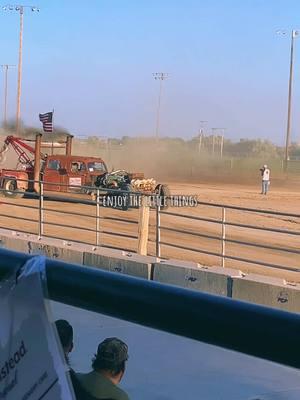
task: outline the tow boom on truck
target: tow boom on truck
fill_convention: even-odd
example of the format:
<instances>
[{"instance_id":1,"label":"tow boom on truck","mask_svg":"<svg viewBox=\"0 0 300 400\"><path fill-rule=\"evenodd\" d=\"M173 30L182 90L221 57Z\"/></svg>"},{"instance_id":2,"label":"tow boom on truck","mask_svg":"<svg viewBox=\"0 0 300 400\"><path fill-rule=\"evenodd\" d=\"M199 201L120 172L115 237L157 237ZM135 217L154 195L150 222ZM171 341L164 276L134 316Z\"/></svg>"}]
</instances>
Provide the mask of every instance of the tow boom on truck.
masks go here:
<instances>
[{"instance_id":1,"label":"tow boom on truck","mask_svg":"<svg viewBox=\"0 0 300 400\"><path fill-rule=\"evenodd\" d=\"M45 191L68 192L66 191L86 192L86 187L96 188L89 191L92 195L97 188L116 191L117 190L128 192L137 192L143 194L158 194L161 196L169 196L169 190L167 185L157 184L153 178L145 179L143 173L132 173L122 170L108 172L105 162L99 157L78 156L72 155L72 142L73 136L68 135L65 141L60 141L56 143L42 142L42 134L37 134L35 139L26 139L10 136L6 137L3 147L0 151L0 165L4 160L5 154L10 146L11 146L18 156L18 164L16 169L0 169L0 188L3 189L2 193L8 197L23 197L26 191L39 193L39 181L43 182ZM56 148L61 148L65 149L65 154L53 154L49 155L41 152L41 149L49 147ZM30 144L34 142L34 147Z\"/></svg>"},{"instance_id":2,"label":"tow boom on truck","mask_svg":"<svg viewBox=\"0 0 300 400\"><path fill-rule=\"evenodd\" d=\"M39 191L38 181L41 179L41 173L48 159L48 155L41 152L41 147L65 147L66 151L66 156L71 153L71 148L72 136L68 136L65 142L60 142L55 145L48 143L42 143L42 135L38 134L35 139L25 139L13 136L7 136L0 152L0 162L2 165L5 161L5 155L10 147L15 151L18 157L18 161L16 169L0 169L0 187L4 190L3 194L7 197L23 197L26 190L27 191ZM34 147L30 144L34 142Z\"/></svg>"}]
</instances>

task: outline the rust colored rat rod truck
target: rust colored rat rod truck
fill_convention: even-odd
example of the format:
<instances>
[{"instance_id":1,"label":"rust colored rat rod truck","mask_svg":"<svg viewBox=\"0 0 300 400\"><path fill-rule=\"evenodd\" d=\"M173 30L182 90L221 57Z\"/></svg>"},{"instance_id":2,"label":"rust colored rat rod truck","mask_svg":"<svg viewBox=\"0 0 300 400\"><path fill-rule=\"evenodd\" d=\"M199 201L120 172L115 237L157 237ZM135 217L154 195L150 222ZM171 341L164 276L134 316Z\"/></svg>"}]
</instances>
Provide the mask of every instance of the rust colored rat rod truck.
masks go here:
<instances>
[{"instance_id":1,"label":"rust colored rat rod truck","mask_svg":"<svg viewBox=\"0 0 300 400\"><path fill-rule=\"evenodd\" d=\"M108 191L113 189L114 193L118 190L129 192L133 191L143 194L158 194L165 197L169 196L169 191L166 185L159 184L153 179L145 179L143 174L139 173L128 173L122 170L116 171L109 173L105 163L101 158L96 157L76 156L72 155L72 136L67 136L66 141L61 141L56 143L42 142L42 135L38 134L34 140L18 138L13 136L9 136L5 139L3 147L0 151L0 164L4 163L5 154L10 146L14 149L18 156L18 165L16 169L0 169L0 185L2 194L7 197L23 197L26 192L35 192L39 193L39 180L43 181L45 191L66 192L87 192L93 195L98 187ZM48 155L41 152L41 148L54 148L61 148L65 149L65 154ZM87 190L85 187L96 188ZM34 147L30 144L34 141Z\"/></svg>"}]
</instances>

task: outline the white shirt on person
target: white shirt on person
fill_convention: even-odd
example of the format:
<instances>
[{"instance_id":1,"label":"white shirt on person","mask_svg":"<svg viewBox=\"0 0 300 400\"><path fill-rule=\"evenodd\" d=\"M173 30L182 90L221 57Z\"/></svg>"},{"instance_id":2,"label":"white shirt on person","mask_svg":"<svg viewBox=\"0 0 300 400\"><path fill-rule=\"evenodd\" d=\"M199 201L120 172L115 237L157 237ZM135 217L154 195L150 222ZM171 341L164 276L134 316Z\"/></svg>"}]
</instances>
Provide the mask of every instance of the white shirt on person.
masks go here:
<instances>
[{"instance_id":1,"label":"white shirt on person","mask_svg":"<svg viewBox=\"0 0 300 400\"><path fill-rule=\"evenodd\" d=\"M263 172L262 179L264 181L269 181L270 179L270 170L271 169L265 168Z\"/></svg>"}]
</instances>

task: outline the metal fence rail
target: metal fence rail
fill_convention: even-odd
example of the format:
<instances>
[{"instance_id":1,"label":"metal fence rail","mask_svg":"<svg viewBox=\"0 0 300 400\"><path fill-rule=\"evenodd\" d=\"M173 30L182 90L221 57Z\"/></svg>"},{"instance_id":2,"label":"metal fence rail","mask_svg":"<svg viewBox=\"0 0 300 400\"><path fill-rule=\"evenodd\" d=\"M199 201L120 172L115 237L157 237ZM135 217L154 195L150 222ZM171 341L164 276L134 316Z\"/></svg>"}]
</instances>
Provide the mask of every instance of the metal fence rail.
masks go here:
<instances>
[{"instance_id":1,"label":"metal fence rail","mask_svg":"<svg viewBox=\"0 0 300 400\"><path fill-rule=\"evenodd\" d=\"M226 244L229 243L241 246L274 251L296 255L300 255L300 251L294 248L277 246L252 242L248 240L241 240L228 237L229 236L226 232L226 227L233 227L262 232L284 234L282 235L300 237L300 231L260 226L252 224L238 223L227 220L226 215L227 210L233 210L239 212L258 214L279 217L286 217L299 219L300 224L300 214L274 211L214 203L198 201L197 204L220 210L222 214L220 219L196 216L175 212L160 210L159 206L157 207L156 218L155 242L156 248L156 257L163 257L162 250L162 246L203 254L220 258L222 267L225 267L225 261L230 260L253 265L258 265L270 268L280 269L288 271L300 272L300 266L296 265L291 267L270 262L265 262L259 259L236 256L229 253L226 249ZM214 235L192 231L193 230L174 228L161 223L162 216L168 216L172 218L194 221L199 221L211 224L216 224L221 227L221 231L219 235ZM221 243L221 252L206 250L198 247L186 246L179 241L171 242L162 237L164 232L171 232L185 235L188 237L194 237L203 238Z\"/></svg>"},{"instance_id":2,"label":"metal fence rail","mask_svg":"<svg viewBox=\"0 0 300 400\"><path fill-rule=\"evenodd\" d=\"M299 344L300 328L300 315L217 296L173 286L96 269L69 264L51 259L46 259L46 266L49 298L53 300L92 311L104 314L207 343L265 359L296 368L300 368L300 348ZM23 254L0 249L0 279L9 272L17 271L30 256ZM119 299L116 303L116 294Z\"/></svg>"},{"instance_id":3,"label":"metal fence rail","mask_svg":"<svg viewBox=\"0 0 300 400\"><path fill-rule=\"evenodd\" d=\"M109 236L137 240L139 235L122 233L117 230L101 229L101 220L105 220L125 224L137 226L140 222L137 220L127 220L124 218L105 216L100 214L100 208L102 205L101 199L107 194L107 190L85 186L80 188L80 193L71 191L73 195L79 194L83 194L82 192L92 191L96 193L95 200L71 197L66 192L62 195L53 194L50 192L44 193L44 186L57 186L57 184L40 181L29 180L25 182L33 184L38 182L39 188L39 193L33 192L26 192L26 198L38 200L38 205L29 205L5 201L5 196L1 200L1 204L15 208L30 210L37 212L36 218L29 218L25 216L10 215L4 213L0 213L0 217L33 223L36 227L37 233L40 238L45 237L61 239L66 241L66 237L60 237L57 235L50 235L45 232L45 227L49 226L54 227L69 229L73 230L74 232L79 231L93 233L95 236L94 242L88 242L82 239L76 241L76 237L71 240L75 242L117 249L119 247L103 243L100 239L101 234ZM94 222L94 226L90 227L75 225L62 222L56 222L48 221L46 217L46 213L58 214L62 215L83 217ZM94 212L92 215L87 213L56 209L45 206L45 201L52 201L72 203L94 207ZM118 195L122 195L122 191L113 189L109 192ZM31 230L17 229L24 233L35 233ZM61 185L68 189L74 189L74 185ZM0 188L0 194L4 195L8 190ZM24 191L13 191L17 194L24 195ZM135 252L137 250L131 249L131 250L122 248L122 250L131 251ZM17 181L24 181L21 178Z\"/></svg>"},{"instance_id":4,"label":"metal fence rail","mask_svg":"<svg viewBox=\"0 0 300 400\"><path fill-rule=\"evenodd\" d=\"M212 257L219 258L221 267L225 267L226 261L278 269L294 272L300 272L300 267L295 260L292 265L272 261L243 255L244 249L263 251L276 252L282 255L300 256L300 246L291 246L288 242L288 238L300 239L300 231L282 227L261 226L254 223L239 223L228 218L228 211L232 211L246 215L293 219L300 223L300 214L283 212L199 201L197 205L214 210L220 210L221 214L219 218L201 215L201 210L194 216L183 211L161 210L160 201L155 201L155 207L151 210L155 213L154 234L154 239L148 239L148 243L153 243L155 247L154 254L158 257L167 258L171 252L166 253L165 249L178 249L188 253L201 254ZM108 191L91 187L84 187L79 190L94 191L95 195L95 200L74 197L67 193L60 195L51 192L44 193L44 183L39 181L39 193L26 193L26 197L36 199L38 204L32 205L24 204L24 201L11 202L2 197L1 202L5 207L20 208L28 210L29 214L24 216L7 214L0 208L0 217L31 223L39 237L48 237L69 240L61 231L66 228L72 236L71 241L128 251L139 252L139 235L141 218L131 219L126 218L126 212L122 216L116 215L104 215L102 208L102 199ZM243 238L231 236L228 228L235 228L243 230L247 233L255 232L260 233L284 235L288 244L283 245L266 241L260 243L255 240L250 240L251 236ZM51 201L60 201L90 207L89 211L60 209L56 206L52 208ZM194 245L182 240L182 238L205 239L214 246L220 244L220 250ZM219 228L219 232L212 232L200 231L196 224L200 222ZM63 215L84 219L85 225L76 224L72 221L64 221ZM181 221L187 221L187 226L190 222L195 223L193 227L180 227ZM107 220L117 224L110 229L103 225ZM228 247L235 247L240 249L240 254L233 254ZM172 221L172 227L163 221L166 216ZM20 231L27 233L35 233L23 226ZM59 235L52 233L54 227L60 228ZM56 214L62 217L58 222L52 219ZM74 233L82 232L87 234L77 238ZM30 218L30 210L35 213L34 218ZM120 195L123 191L111 190ZM121 232L120 226L124 227L126 231ZM56 185L51 182L46 185ZM120 238L120 244L115 240ZM140 193L132 193L140 196ZM3 188L0 192L5 192ZM29 181L33 183L37 181Z\"/></svg>"}]
</instances>

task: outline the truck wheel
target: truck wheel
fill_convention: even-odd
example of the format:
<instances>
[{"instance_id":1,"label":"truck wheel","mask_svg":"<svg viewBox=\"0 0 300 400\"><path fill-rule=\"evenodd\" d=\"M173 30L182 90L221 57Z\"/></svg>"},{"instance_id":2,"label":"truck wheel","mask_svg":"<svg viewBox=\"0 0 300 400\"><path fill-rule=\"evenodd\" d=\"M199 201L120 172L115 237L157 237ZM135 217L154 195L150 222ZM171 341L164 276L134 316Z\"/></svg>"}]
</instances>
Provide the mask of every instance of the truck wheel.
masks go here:
<instances>
[{"instance_id":1,"label":"truck wheel","mask_svg":"<svg viewBox=\"0 0 300 400\"><path fill-rule=\"evenodd\" d=\"M17 186L17 181L14 179L5 179L4 182L3 187L4 191L1 193L3 193L5 197L14 198L21 198L24 196L24 192L26 192L22 189L18 189Z\"/></svg>"},{"instance_id":2,"label":"truck wheel","mask_svg":"<svg viewBox=\"0 0 300 400\"><path fill-rule=\"evenodd\" d=\"M169 200L170 195L170 191L168 186L163 184L158 184L155 189L155 193L159 195L161 198L161 205L160 209L163 210L164 210L168 209L170 202L170 198Z\"/></svg>"}]
</instances>

